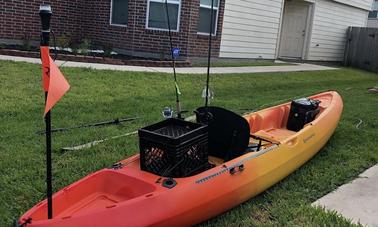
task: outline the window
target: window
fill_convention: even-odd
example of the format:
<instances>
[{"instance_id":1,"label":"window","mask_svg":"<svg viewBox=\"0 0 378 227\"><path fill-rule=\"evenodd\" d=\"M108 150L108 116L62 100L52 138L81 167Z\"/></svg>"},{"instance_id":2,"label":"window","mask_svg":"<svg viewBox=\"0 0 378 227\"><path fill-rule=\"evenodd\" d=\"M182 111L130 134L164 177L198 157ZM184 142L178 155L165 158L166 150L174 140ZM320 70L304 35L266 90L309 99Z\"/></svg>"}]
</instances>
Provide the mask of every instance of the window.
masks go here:
<instances>
[{"instance_id":1,"label":"window","mask_svg":"<svg viewBox=\"0 0 378 227\"><path fill-rule=\"evenodd\" d=\"M111 25L115 25L126 26L128 22L128 0L112 0L111 3L111 16L110 23Z\"/></svg>"},{"instance_id":2,"label":"window","mask_svg":"<svg viewBox=\"0 0 378 227\"><path fill-rule=\"evenodd\" d=\"M376 19L378 19L378 1L375 1L374 5L373 6L373 12L372 10L369 14L369 18Z\"/></svg>"},{"instance_id":3,"label":"window","mask_svg":"<svg viewBox=\"0 0 378 227\"><path fill-rule=\"evenodd\" d=\"M200 0L199 18L198 25L198 33L201 34L209 34L210 32L210 26L211 8L212 0L204 0ZM213 0L214 1L213 10L213 26L211 30L212 35L216 35L216 31L218 22L218 18L219 0Z\"/></svg>"},{"instance_id":4,"label":"window","mask_svg":"<svg viewBox=\"0 0 378 227\"><path fill-rule=\"evenodd\" d=\"M166 16L165 0L148 0L147 18L146 29L164 30L164 31L168 30L167 15ZM181 4L181 0L169 0L167 1L168 5L168 11L171 30L174 31L178 32L179 30L180 12Z\"/></svg>"}]
</instances>

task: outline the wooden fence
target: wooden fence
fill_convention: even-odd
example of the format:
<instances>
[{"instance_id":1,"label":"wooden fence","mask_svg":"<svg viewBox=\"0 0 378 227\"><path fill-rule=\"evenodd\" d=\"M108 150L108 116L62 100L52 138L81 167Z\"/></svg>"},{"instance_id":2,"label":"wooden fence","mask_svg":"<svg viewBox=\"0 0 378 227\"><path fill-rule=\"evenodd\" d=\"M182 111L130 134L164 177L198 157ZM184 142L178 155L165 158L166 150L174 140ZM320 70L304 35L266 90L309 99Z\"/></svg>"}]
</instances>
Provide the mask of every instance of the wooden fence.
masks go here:
<instances>
[{"instance_id":1,"label":"wooden fence","mask_svg":"<svg viewBox=\"0 0 378 227\"><path fill-rule=\"evenodd\" d=\"M378 72L378 28L354 27L350 27L348 30L346 47L345 52L344 61L344 65L349 66L355 67L371 71Z\"/></svg>"}]
</instances>

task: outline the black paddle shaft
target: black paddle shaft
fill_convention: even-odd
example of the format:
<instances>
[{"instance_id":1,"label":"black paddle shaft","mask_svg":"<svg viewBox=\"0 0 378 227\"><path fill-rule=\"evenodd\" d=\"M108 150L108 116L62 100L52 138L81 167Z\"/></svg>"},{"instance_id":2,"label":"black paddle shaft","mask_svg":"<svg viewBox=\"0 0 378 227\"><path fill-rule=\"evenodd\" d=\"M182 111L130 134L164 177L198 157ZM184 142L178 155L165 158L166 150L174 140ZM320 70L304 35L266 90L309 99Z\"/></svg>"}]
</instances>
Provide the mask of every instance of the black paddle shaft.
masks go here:
<instances>
[{"instance_id":1,"label":"black paddle shaft","mask_svg":"<svg viewBox=\"0 0 378 227\"><path fill-rule=\"evenodd\" d=\"M82 128L95 127L108 125L119 124L123 122L133 121L134 120L139 119L139 117L133 117L131 118L117 118L113 120L106 121L93 123L85 124L74 126L63 128L56 128L51 130L51 132L59 132L68 131L74 129ZM39 131L35 133L38 134L43 134L47 131Z\"/></svg>"}]
</instances>

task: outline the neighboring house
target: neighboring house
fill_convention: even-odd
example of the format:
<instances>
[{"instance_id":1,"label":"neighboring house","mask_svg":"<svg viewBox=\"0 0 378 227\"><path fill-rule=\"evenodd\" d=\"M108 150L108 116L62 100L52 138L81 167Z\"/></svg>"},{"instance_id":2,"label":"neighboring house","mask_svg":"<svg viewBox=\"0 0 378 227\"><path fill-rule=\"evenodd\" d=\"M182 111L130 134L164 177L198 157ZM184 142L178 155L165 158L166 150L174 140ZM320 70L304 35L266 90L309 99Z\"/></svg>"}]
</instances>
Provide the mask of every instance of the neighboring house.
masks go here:
<instances>
[{"instance_id":1,"label":"neighboring house","mask_svg":"<svg viewBox=\"0 0 378 227\"><path fill-rule=\"evenodd\" d=\"M368 18L368 22L367 26L369 27L373 27L378 28L378 0L375 0L373 7L373 11L370 12Z\"/></svg>"},{"instance_id":2,"label":"neighboring house","mask_svg":"<svg viewBox=\"0 0 378 227\"><path fill-rule=\"evenodd\" d=\"M372 4L372 0L282 0L226 0L220 55L220 57L238 58L242 57L247 58L262 58L266 59L287 58L321 61L340 61L343 59L346 37L346 33L349 26L354 26L365 27L367 23L367 16Z\"/></svg>"},{"instance_id":3,"label":"neighboring house","mask_svg":"<svg viewBox=\"0 0 378 227\"><path fill-rule=\"evenodd\" d=\"M214 0L214 18L216 22L211 29L213 36L213 56L224 58L241 58L264 59L289 58L306 60L327 61L341 61L343 57L347 30L349 26L359 26L363 27L367 25L367 16L372 6L372 0ZM94 42L106 45L111 44L119 51L135 56L143 56L160 58L169 54L169 42L164 4L165 0L51 0L51 4L54 12L53 27L58 36L62 34L69 34L75 39L86 38ZM168 0L174 46L179 47L184 58L206 57L207 51L211 0ZM22 40L23 34L31 34L32 39L38 40L39 34L38 3L34 1L21 0L17 1L1 1L0 15L0 42L11 42L15 40Z\"/></svg>"}]
</instances>

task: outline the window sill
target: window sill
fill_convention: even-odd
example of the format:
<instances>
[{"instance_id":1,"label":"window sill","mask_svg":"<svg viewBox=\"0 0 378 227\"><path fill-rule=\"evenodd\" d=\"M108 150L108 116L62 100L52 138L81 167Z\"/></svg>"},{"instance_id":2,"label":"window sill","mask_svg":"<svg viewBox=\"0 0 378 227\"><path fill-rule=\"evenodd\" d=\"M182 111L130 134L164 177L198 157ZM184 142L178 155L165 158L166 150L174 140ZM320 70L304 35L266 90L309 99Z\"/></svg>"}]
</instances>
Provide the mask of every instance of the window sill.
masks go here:
<instances>
[{"instance_id":1,"label":"window sill","mask_svg":"<svg viewBox=\"0 0 378 227\"><path fill-rule=\"evenodd\" d=\"M116 24L114 24L110 23L110 26L119 27L128 27L128 25Z\"/></svg>"},{"instance_id":2,"label":"window sill","mask_svg":"<svg viewBox=\"0 0 378 227\"><path fill-rule=\"evenodd\" d=\"M147 31L151 31L164 32L169 32L169 30L168 29L154 28L147 28L149 27L145 28ZM170 32L179 33L179 30L170 30L172 31Z\"/></svg>"},{"instance_id":3,"label":"window sill","mask_svg":"<svg viewBox=\"0 0 378 227\"><path fill-rule=\"evenodd\" d=\"M197 35L202 36L207 36L208 38L209 34L210 33L207 33L197 32ZM217 34L213 34L210 36L214 37L217 37Z\"/></svg>"}]
</instances>

